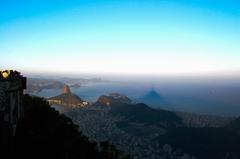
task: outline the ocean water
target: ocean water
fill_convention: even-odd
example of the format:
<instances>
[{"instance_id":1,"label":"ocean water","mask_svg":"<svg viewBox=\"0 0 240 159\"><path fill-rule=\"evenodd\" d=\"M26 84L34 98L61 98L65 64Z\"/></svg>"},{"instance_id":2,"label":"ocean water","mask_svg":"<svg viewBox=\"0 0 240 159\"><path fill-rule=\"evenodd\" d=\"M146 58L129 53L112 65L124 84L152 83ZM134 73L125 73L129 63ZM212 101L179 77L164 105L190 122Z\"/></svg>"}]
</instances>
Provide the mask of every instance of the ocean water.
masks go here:
<instances>
[{"instance_id":1,"label":"ocean water","mask_svg":"<svg viewBox=\"0 0 240 159\"><path fill-rule=\"evenodd\" d=\"M240 84L236 83L216 83L218 84L210 83L171 83L155 83L154 86L150 83L124 82L110 82L108 83L93 83L84 85L79 88L72 88L71 91L76 94L84 100L94 103L98 98L99 96L110 93L115 92L127 95L130 98L134 101L140 98L153 89L162 97L172 106L172 110L178 111L191 112L195 113L216 115L227 116L240 116ZM45 89L40 92L33 94L35 95L47 98L60 94L62 90Z\"/></svg>"}]
</instances>

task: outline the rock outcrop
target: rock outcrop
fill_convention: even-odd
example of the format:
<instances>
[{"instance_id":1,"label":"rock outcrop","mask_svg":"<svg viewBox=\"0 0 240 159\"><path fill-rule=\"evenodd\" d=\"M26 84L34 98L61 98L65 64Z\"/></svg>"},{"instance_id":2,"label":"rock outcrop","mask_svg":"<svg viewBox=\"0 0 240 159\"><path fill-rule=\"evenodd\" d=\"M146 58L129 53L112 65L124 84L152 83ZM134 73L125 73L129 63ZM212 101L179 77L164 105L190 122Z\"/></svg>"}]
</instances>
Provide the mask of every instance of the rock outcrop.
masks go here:
<instances>
[{"instance_id":1,"label":"rock outcrop","mask_svg":"<svg viewBox=\"0 0 240 159\"><path fill-rule=\"evenodd\" d=\"M107 106L113 106L113 105L122 103L123 105L123 103L126 104L130 104L132 103L131 98L130 100L127 96L117 93L111 93L108 95L103 95L99 97L96 103L94 103L94 105Z\"/></svg>"},{"instance_id":2,"label":"rock outcrop","mask_svg":"<svg viewBox=\"0 0 240 159\"><path fill-rule=\"evenodd\" d=\"M48 102L51 104L61 105L75 107L85 107L89 105L89 103L85 101L84 101L79 97L71 92L70 88L68 87L70 86L64 86L63 91L63 93L59 95L54 97L48 98Z\"/></svg>"},{"instance_id":3,"label":"rock outcrop","mask_svg":"<svg viewBox=\"0 0 240 159\"><path fill-rule=\"evenodd\" d=\"M63 94L70 94L71 92L69 86L65 85L63 89Z\"/></svg>"}]
</instances>

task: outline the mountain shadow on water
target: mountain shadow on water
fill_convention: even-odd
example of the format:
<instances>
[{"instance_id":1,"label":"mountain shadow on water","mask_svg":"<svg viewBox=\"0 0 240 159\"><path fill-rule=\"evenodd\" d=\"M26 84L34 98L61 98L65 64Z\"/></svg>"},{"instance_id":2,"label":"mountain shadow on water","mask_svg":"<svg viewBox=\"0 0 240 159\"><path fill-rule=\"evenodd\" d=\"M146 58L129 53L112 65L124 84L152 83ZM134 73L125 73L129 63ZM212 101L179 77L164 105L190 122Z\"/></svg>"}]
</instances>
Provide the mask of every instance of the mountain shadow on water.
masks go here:
<instances>
[{"instance_id":1,"label":"mountain shadow on water","mask_svg":"<svg viewBox=\"0 0 240 159\"><path fill-rule=\"evenodd\" d=\"M169 110L173 109L171 105L167 102L165 98L160 95L159 93L154 90L152 90L148 92L143 96L135 100L138 102L144 103L150 106L151 107L159 109L162 108L160 109L165 109Z\"/></svg>"}]
</instances>

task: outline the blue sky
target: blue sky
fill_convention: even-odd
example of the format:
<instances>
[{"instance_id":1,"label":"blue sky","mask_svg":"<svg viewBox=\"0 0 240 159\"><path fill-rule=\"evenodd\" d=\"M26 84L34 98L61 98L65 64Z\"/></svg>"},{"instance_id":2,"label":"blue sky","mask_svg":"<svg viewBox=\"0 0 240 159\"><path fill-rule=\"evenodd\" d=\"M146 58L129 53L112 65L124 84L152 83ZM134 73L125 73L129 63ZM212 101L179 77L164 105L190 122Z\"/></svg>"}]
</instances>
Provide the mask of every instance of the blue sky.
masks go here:
<instances>
[{"instance_id":1,"label":"blue sky","mask_svg":"<svg viewBox=\"0 0 240 159\"><path fill-rule=\"evenodd\" d=\"M240 2L236 0L174 0L170 1L166 0L74 0L70 1L66 0L43 0L39 1L35 0L0 0L0 67L4 69L8 68L17 69L24 72L60 72L83 73L109 73L140 74L194 74L214 72L228 72L240 70Z\"/></svg>"}]
</instances>

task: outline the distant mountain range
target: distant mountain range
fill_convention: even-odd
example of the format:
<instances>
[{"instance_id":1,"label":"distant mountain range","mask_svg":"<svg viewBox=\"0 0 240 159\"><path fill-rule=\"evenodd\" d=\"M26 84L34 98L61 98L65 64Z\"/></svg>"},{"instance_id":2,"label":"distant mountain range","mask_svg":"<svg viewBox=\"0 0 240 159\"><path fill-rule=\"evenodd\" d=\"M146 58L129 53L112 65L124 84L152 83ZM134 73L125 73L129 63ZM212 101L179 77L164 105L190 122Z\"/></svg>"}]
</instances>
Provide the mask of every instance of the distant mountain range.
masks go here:
<instances>
[{"instance_id":1,"label":"distant mountain range","mask_svg":"<svg viewBox=\"0 0 240 159\"><path fill-rule=\"evenodd\" d=\"M60 78L56 79L52 78L53 79L37 78L28 78L27 83L27 88L26 92L29 93L36 93L41 91L44 89L63 89L63 87L67 85L70 87L75 88L79 88L83 85L91 83L104 83L109 82L109 81L101 79L102 78L93 78L89 79L79 78Z\"/></svg>"},{"instance_id":2,"label":"distant mountain range","mask_svg":"<svg viewBox=\"0 0 240 159\"><path fill-rule=\"evenodd\" d=\"M50 79L44 79L32 78L28 78L27 83L27 88L26 92L29 93L39 92L43 90L44 89L63 89L66 84L62 82L56 80Z\"/></svg>"},{"instance_id":3,"label":"distant mountain range","mask_svg":"<svg viewBox=\"0 0 240 159\"><path fill-rule=\"evenodd\" d=\"M110 81L99 78L92 78L88 79L84 78L59 78L58 80L65 83L69 85L73 85L78 84L82 85L90 83L103 83L110 82Z\"/></svg>"}]
</instances>

